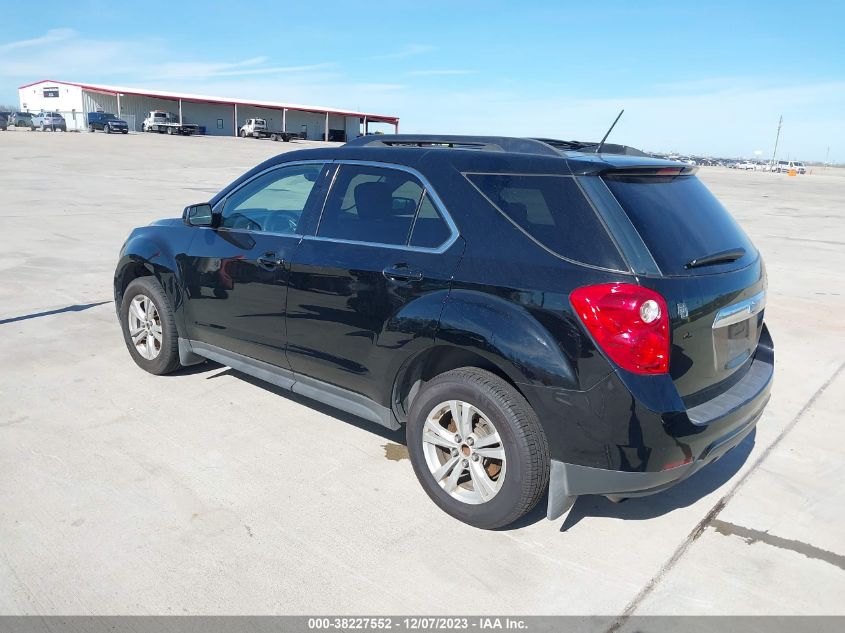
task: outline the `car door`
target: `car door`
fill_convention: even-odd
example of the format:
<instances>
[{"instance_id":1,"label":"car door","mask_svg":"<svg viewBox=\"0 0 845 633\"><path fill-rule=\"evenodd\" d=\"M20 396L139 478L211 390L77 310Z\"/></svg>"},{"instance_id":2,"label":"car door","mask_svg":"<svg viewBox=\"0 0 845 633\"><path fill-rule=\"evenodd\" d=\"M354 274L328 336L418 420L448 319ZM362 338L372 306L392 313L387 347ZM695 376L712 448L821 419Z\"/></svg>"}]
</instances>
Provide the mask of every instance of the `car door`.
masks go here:
<instances>
[{"instance_id":1,"label":"car door","mask_svg":"<svg viewBox=\"0 0 845 633\"><path fill-rule=\"evenodd\" d=\"M406 358L432 343L443 302L464 246L444 207L420 174L406 168L350 161L339 164L315 231L304 238L291 263L288 302L288 358L299 381L303 375L365 396L388 407L393 377Z\"/></svg>"},{"instance_id":2,"label":"car door","mask_svg":"<svg viewBox=\"0 0 845 633\"><path fill-rule=\"evenodd\" d=\"M299 226L304 214L320 197L320 176L324 169L323 161L278 166L255 176L228 194L215 208L215 226L199 228L186 253L184 271L186 328L191 339L288 369L285 354L285 317L289 262L301 239Z\"/></svg>"}]
</instances>

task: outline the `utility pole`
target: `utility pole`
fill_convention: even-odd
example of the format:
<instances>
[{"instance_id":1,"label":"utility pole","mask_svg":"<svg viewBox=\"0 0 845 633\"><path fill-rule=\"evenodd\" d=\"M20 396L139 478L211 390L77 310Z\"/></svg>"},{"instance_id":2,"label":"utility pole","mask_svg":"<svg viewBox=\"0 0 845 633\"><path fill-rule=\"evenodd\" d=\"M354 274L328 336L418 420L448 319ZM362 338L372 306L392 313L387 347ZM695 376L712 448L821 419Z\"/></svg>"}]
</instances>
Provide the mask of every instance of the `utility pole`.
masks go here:
<instances>
[{"instance_id":1,"label":"utility pole","mask_svg":"<svg viewBox=\"0 0 845 633\"><path fill-rule=\"evenodd\" d=\"M782 114L779 119L775 144L773 153L772 162L773 167L776 163L776 156L780 133L782 125Z\"/></svg>"},{"instance_id":2,"label":"utility pole","mask_svg":"<svg viewBox=\"0 0 845 633\"><path fill-rule=\"evenodd\" d=\"M831 147L827 146L826 155L824 166L824 169L826 169L829 163L829 152L830 148Z\"/></svg>"}]
</instances>

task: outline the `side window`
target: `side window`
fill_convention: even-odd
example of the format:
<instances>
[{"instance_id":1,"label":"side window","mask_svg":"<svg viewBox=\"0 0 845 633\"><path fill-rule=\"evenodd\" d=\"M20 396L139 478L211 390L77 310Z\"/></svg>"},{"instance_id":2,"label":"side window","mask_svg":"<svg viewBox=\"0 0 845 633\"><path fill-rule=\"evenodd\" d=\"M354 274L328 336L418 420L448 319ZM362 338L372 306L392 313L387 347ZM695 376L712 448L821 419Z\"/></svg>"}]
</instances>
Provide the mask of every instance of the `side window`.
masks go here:
<instances>
[{"instance_id":1,"label":"side window","mask_svg":"<svg viewBox=\"0 0 845 633\"><path fill-rule=\"evenodd\" d=\"M424 187L414 176L403 171L378 167L355 165L342 165L326 202L317 233L321 237L394 245L406 245Z\"/></svg>"},{"instance_id":2,"label":"side window","mask_svg":"<svg viewBox=\"0 0 845 633\"><path fill-rule=\"evenodd\" d=\"M524 232L547 249L569 259L580 262L617 270L624 269L624 265L616 248L603 225L572 177L552 175L508 174L466 174L466 177L491 204Z\"/></svg>"},{"instance_id":3,"label":"side window","mask_svg":"<svg viewBox=\"0 0 845 633\"><path fill-rule=\"evenodd\" d=\"M226 201L222 212L221 227L225 228L272 232L286 234L296 234L301 216L314 189L314 185L323 167L323 164L308 164L279 168L252 180L229 196Z\"/></svg>"},{"instance_id":4,"label":"side window","mask_svg":"<svg viewBox=\"0 0 845 633\"><path fill-rule=\"evenodd\" d=\"M436 209L429 196L425 194L419 209L413 228L409 245L417 247L436 248L445 242L449 237L451 232L448 226Z\"/></svg>"}]
</instances>

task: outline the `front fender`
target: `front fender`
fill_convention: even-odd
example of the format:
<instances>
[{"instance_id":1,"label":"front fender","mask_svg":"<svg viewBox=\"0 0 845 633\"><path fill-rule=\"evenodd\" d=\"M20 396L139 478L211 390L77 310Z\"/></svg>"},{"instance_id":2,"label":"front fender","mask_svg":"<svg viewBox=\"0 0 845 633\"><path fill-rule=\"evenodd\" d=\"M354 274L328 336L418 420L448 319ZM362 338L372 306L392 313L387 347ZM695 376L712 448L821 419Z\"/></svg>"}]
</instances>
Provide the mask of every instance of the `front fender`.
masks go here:
<instances>
[{"instance_id":1,"label":"front fender","mask_svg":"<svg viewBox=\"0 0 845 633\"><path fill-rule=\"evenodd\" d=\"M177 328L181 336L184 331L184 296L181 283L184 254L195 232L191 227L174 225L152 225L134 230L122 247L115 271L114 282L115 309L119 309L125 287L137 276L153 275L161 285L175 313Z\"/></svg>"}]
</instances>

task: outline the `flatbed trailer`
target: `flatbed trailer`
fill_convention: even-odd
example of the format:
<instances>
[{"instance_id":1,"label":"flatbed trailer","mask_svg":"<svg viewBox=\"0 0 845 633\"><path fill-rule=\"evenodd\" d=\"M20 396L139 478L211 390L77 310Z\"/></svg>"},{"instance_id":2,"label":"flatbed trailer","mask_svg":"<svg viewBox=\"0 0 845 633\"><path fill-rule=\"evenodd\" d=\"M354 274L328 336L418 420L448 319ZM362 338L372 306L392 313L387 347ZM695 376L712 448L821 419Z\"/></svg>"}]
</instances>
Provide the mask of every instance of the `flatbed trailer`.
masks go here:
<instances>
[{"instance_id":1,"label":"flatbed trailer","mask_svg":"<svg viewBox=\"0 0 845 633\"><path fill-rule=\"evenodd\" d=\"M263 138L268 138L273 141L280 141L288 142L297 136L293 133L284 131L272 131L268 129L265 119L247 119L245 123L239 130L239 137L244 138L250 137L258 139Z\"/></svg>"},{"instance_id":2,"label":"flatbed trailer","mask_svg":"<svg viewBox=\"0 0 845 633\"><path fill-rule=\"evenodd\" d=\"M171 135L175 134L188 136L199 132L199 125L180 123L177 116L173 113L162 111L150 111L148 115L144 120L142 124L142 132L152 132L165 133Z\"/></svg>"}]
</instances>

